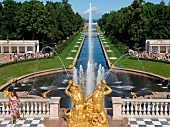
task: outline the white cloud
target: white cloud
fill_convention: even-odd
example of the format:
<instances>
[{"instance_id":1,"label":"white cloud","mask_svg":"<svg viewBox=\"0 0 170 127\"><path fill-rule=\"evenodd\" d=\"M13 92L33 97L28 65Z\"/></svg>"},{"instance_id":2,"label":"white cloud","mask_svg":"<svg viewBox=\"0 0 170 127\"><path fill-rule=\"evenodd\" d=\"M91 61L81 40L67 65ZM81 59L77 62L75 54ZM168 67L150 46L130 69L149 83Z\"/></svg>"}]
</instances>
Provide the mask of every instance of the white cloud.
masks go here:
<instances>
[{"instance_id":1,"label":"white cloud","mask_svg":"<svg viewBox=\"0 0 170 127\"><path fill-rule=\"evenodd\" d=\"M93 7L91 8L92 12L97 12L97 7ZM82 13L84 14L89 14L90 9L87 9L87 10Z\"/></svg>"}]
</instances>

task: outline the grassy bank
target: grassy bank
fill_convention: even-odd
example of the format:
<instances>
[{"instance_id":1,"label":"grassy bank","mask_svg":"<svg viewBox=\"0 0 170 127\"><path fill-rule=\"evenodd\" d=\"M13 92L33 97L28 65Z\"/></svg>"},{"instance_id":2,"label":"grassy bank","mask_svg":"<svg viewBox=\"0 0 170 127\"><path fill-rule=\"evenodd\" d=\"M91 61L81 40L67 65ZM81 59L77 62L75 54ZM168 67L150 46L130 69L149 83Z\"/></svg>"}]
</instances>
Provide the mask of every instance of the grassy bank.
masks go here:
<instances>
[{"instance_id":1,"label":"grassy bank","mask_svg":"<svg viewBox=\"0 0 170 127\"><path fill-rule=\"evenodd\" d=\"M1 67L0 70L0 85L2 85L6 83L5 78L9 77L13 76L12 77L16 78L23 75L39 71L58 68L68 67L71 63L72 65L73 60L67 60L66 58L70 56L71 57L75 57L76 53L77 52L71 52L71 51L75 45L81 45L76 43L77 42L82 40L77 40L80 38L81 34L80 34L70 43L71 44L66 47L65 48L59 55L59 57L55 54L55 57L52 59L37 59L33 61L29 61L20 63L13 64L5 67ZM77 47L73 49L76 50L78 50L78 47ZM62 62L60 61L61 58ZM60 57L60 59L58 58ZM63 65L62 63L63 61Z\"/></svg>"},{"instance_id":2,"label":"grassy bank","mask_svg":"<svg viewBox=\"0 0 170 127\"><path fill-rule=\"evenodd\" d=\"M165 77L170 77L170 73L169 72L170 68L170 64L169 64L158 62L143 60L137 60L129 59L129 56L127 56L121 53L110 41L107 37L103 35L103 36L105 40L102 40L102 42L106 42L108 43L103 43L106 51L108 50L112 50L112 52L107 52L107 54L109 58L111 57L115 57L118 59L112 60L110 58L110 62L116 66L116 67L120 67L132 69L144 71L152 73Z\"/></svg>"}]
</instances>

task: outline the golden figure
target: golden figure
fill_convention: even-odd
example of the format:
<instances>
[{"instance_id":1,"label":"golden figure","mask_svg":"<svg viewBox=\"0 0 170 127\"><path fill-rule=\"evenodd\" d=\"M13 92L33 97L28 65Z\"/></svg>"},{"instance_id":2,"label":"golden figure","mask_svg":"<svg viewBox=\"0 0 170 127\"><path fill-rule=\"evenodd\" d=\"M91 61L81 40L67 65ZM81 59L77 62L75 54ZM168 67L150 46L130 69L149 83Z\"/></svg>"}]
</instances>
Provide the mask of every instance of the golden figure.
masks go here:
<instances>
[{"instance_id":1,"label":"golden figure","mask_svg":"<svg viewBox=\"0 0 170 127\"><path fill-rule=\"evenodd\" d=\"M82 82L80 83L84 85L85 83L85 79L83 78L82 77L80 81Z\"/></svg>"},{"instance_id":2,"label":"golden figure","mask_svg":"<svg viewBox=\"0 0 170 127\"><path fill-rule=\"evenodd\" d=\"M137 96L135 92L131 92L131 96L132 94L133 99L137 98Z\"/></svg>"},{"instance_id":3,"label":"golden figure","mask_svg":"<svg viewBox=\"0 0 170 127\"><path fill-rule=\"evenodd\" d=\"M10 79L6 84L11 84L16 81L17 81L17 78L13 78L12 75Z\"/></svg>"},{"instance_id":4,"label":"golden figure","mask_svg":"<svg viewBox=\"0 0 170 127\"><path fill-rule=\"evenodd\" d=\"M114 68L115 67L114 64L111 63L110 66L110 68Z\"/></svg>"},{"instance_id":5,"label":"golden figure","mask_svg":"<svg viewBox=\"0 0 170 127\"><path fill-rule=\"evenodd\" d=\"M152 92L152 94L159 94L159 92Z\"/></svg>"},{"instance_id":6,"label":"golden figure","mask_svg":"<svg viewBox=\"0 0 170 127\"><path fill-rule=\"evenodd\" d=\"M25 91L20 92L23 94L24 94L27 92Z\"/></svg>"},{"instance_id":7,"label":"golden figure","mask_svg":"<svg viewBox=\"0 0 170 127\"><path fill-rule=\"evenodd\" d=\"M103 80L101 81L102 85L98 85L95 92L86 97L85 102L87 103L84 103L84 95L83 95L81 87L78 85L73 84L73 82L71 79L69 82L69 85L66 87L65 92L68 96L70 96L74 104L73 108L68 113L66 109L64 109L65 116L66 114L68 117L67 123L67 127L108 127L108 123L104 109L102 106L102 102L104 98L104 96L109 94L113 91L112 90L108 85L107 87L105 80ZM108 90L102 91L103 87L107 89ZM90 102L87 101L91 98L92 98L92 101Z\"/></svg>"},{"instance_id":8,"label":"golden figure","mask_svg":"<svg viewBox=\"0 0 170 127\"><path fill-rule=\"evenodd\" d=\"M46 95L52 90L49 90L47 91L43 93L42 92L42 96L43 98L47 98L47 96Z\"/></svg>"},{"instance_id":9,"label":"golden figure","mask_svg":"<svg viewBox=\"0 0 170 127\"><path fill-rule=\"evenodd\" d=\"M9 93L8 89L5 89L4 92L4 99L8 98L9 97Z\"/></svg>"},{"instance_id":10,"label":"golden figure","mask_svg":"<svg viewBox=\"0 0 170 127\"><path fill-rule=\"evenodd\" d=\"M71 69L73 68L73 64L71 64L71 66L70 64L68 68Z\"/></svg>"},{"instance_id":11,"label":"golden figure","mask_svg":"<svg viewBox=\"0 0 170 127\"><path fill-rule=\"evenodd\" d=\"M109 94L113 91L112 90L108 85L107 87L105 80L103 80L101 81L102 85L100 85L96 86L96 91L88 96L86 97L85 102L88 102L89 99L92 98L92 103L91 101L90 108L92 104L92 110L90 110L91 114L88 112L87 114L89 123L90 123L89 127L108 127L108 123L104 109L102 105L102 102L104 98L104 96ZM102 89L103 87L107 89L108 90L103 91ZM88 105L87 107L89 108Z\"/></svg>"},{"instance_id":12,"label":"golden figure","mask_svg":"<svg viewBox=\"0 0 170 127\"><path fill-rule=\"evenodd\" d=\"M70 80L69 83L70 84L66 87L65 92L72 100L74 104L74 105L70 112L68 114L66 109L64 109L65 116L66 115L68 116L67 127L76 127L80 126L82 127L86 127L85 119L84 108L84 95L83 95L81 87L78 85L73 84L73 80ZM70 88L70 92L69 90Z\"/></svg>"}]
</instances>

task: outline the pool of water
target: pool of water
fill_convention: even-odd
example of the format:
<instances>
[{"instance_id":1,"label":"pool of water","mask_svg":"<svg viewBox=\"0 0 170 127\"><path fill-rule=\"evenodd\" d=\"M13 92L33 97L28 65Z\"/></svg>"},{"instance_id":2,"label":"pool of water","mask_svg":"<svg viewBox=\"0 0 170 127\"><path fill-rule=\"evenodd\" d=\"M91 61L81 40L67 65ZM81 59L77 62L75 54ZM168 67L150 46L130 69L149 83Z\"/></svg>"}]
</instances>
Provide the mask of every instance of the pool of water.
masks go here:
<instances>
[{"instance_id":1,"label":"pool of water","mask_svg":"<svg viewBox=\"0 0 170 127\"><path fill-rule=\"evenodd\" d=\"M159 91L160 92L166 91L170 91L169 89L165 89L164 90L162 86L159 85L163 82L162 81L151 78L146 77L144 76L119 72L118 73L112 72L110 72L106 78L107 85L111 87L113 91L112 93L105 97L104 102L104 107L110 108L111 106L111 97L131 98L131 96L130 92L136 92L138 96L142 96L147 94L151 94L151 92ZM41 96L42 93L48 90L52 90L47 95L48 98L53 97L61 97L61 107L69 108L73 105L71 101L70 97L67 96L64 91L68 84L68 80L67 76L64 72L62 73L58 73L39 77L35 77L28 80L23 83L18 83L13 89L17 91L29 91L29 95L30 94ZM85 87L81 86L83 90L83 88ZM92 90L95 91L95 89ZM71 71L70 74L71 76Z\"/></svg>"}]
</instances>

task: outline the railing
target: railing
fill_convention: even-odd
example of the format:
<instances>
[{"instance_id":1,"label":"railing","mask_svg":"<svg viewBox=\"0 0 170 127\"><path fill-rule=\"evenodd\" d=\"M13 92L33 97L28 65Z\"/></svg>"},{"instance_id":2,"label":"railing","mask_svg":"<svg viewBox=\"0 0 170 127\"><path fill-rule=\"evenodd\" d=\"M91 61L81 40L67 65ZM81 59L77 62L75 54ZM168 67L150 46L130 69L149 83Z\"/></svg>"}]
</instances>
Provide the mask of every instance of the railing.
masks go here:
<instances>
[{"instance_id":1,"label":"railing","mask_svg":"<svg viewBox=\"0 0 170 127\"><path fill-rule=\"evenodd\" d=\"M49 117L51 116L50 109L54 105L58 108L54 110L52 116L52 117L56 117L57 119L58 115L59 105L60 97L57 98L45 99L20 99L21 103L20 104L20 111L19 113L21 118L28 117L39 117L43 118L45 117ZM8 104L8 99L0 99L0 117L10 117L10 108ZM55 114L55 112L56 110L57 112L57 114Z\"/></svg>"},{"instance_id":2,"label":"railing","mask_svg":"<svg viewBox=\"0 0 170 127\"><path fill-rule=\"evenodd\" d=\"M170 100L168 99L122 99L122 115L125 116L137 116L138 117L142 116L142 117L146 116L150 116L155 117L153 116L159 117L157 116L165 117L169 117L170 115Z\"/></svg>"},{"instance_id":3,"label":"railing","mask_svg":"<svg viewBox=\"0 0 170 127\"><path fill-rule=\"evenodd\" d=\"M119 120L123 118L124 117L170 117L170 99L121 99L121 97L112 97L112 108L105 109L108 115L112 116L112 119ZM21 99L20 117L22 118L27 117L34 117L46 118L44 117L51 119L59 119L60 107L59 100L60 102L60 97L51 97L51 99ZM8 99L0 99L0 117L10 117L10 109L8 105Z\"/></svg>"}]
</instances>

